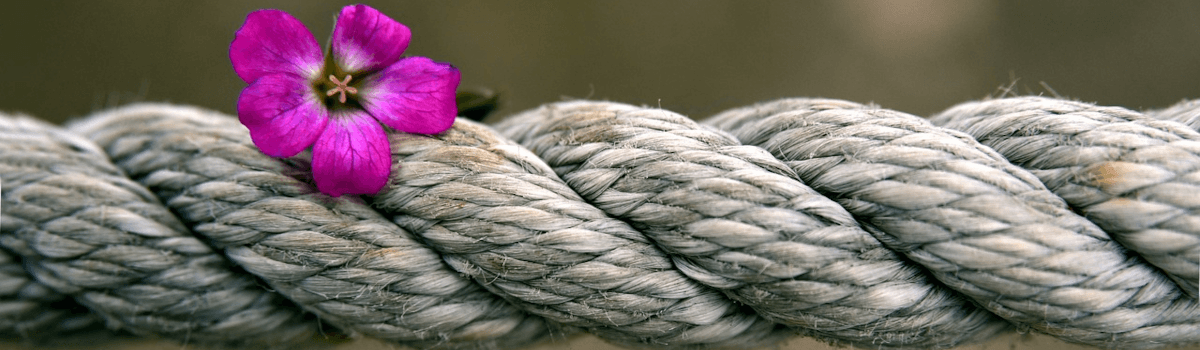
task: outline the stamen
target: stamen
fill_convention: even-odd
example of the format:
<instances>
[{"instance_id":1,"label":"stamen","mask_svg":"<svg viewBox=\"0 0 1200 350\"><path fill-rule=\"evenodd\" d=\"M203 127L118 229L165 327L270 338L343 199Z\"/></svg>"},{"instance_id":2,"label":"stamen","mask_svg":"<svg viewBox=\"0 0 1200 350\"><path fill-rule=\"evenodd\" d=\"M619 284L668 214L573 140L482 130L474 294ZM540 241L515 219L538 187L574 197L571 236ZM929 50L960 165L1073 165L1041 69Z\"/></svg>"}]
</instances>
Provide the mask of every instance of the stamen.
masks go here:
<instances>
[{"instance_id":1,"label":"stamen","mask_svg":"<svg viewBox=\"0 0 1200 350\"><path fill-rule=\"evenodd\" d=\"M340 81L333 75L329 75L329 80L336 84L334 88L327 91L327 96L332 96L337 93L340 93L339 102L344 103L346 102L346 93L357 94L357 89L348 85L351 79L351 75L345 75L344 81Z\"/></svg>"}]
</instances>

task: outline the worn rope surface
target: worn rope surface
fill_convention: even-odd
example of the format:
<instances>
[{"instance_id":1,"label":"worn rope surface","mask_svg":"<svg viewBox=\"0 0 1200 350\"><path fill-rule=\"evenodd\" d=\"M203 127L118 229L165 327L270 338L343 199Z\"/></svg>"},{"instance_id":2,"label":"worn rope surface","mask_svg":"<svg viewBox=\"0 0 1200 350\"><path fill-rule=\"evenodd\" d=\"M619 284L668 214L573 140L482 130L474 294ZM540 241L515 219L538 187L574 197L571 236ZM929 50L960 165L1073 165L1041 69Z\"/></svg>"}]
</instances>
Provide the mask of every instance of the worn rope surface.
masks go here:
<instances>
[{"instance_id":1,"label":"worn rope surface","mask_svg":"<svg viewBox=\"0 0 1200 350\"><path fill-rule=\"evenodd\" d=\"M725 291L729 298L752 307L770 320L864 347L894 343L926 348L987 338L1008 325L946 289L935 287L916 265L906 263L860 228L848 212L836 203L803 185L789 168L761 148L741 145L727 134L701 127L691 120L671 112L623 105L582 102L550 105L509 119L498 127L538 154L576 191L607 214L628 221L670 253L679 269L695 280Z\"/></svg>"},{"instance_id":2,"label":"worn rope surface","mask_svg":"<svg viewBox=\"0 0 1200 350\"><path fill-rule=\"evenodd\" d=\"M503 347L526 344L546 333L544 321L524 314L448 268L433 251L354 197L339 201L317 193L313 187L293 177L307 172L307 164L263 157L236 120L193 109L173 110L166 119L157 107L128 109L94 117L74 127L106 147L114 162L153 191L190 226L247 271L264 280L272 289L325 320L347 331L419 347L458 346Z\"/></svg>"},{"instance_id":3,"label":"worn rope surface","mask_svg":"<svg viewBox=\"0 0 1200 350\"><path fill-rule=\"evenodd\" d=\"M1069 341L1101 347L1139 348L1200 343L1200 309L1196 297L1200 250L1200 133L1184 125L1198 119L1200 103L1186 102L1147 114L1062 100L1030 97L969 102L941 113L931 122L904 113L837 100L787 99L731 110L700 124L668 111L604 102L563 102L520 113L495 128L459 119L451 130L433 137L392 134L393 172L388 186L378 196L330 198L316 192L309 179L307 155L275 160L257 151L236 119L196 108L143 104L99 113L62 129L23 117L0 117L0 220L0 332L28 337L77 332L100 322L112 329L214 346L272 347L321 346L335 332L373 337L419 348L515 348L580 330L629 346L697 348L766 346L797 334L864 348L946 348L982 341L1007 330L1034 330Z\"/></svg>"},{"instance_id":4,"label":"worn rope surface","mask_svg":"<svg viewBox=\"0 0 1200 350\"><path fill-rule=\"evenodd\" d=\"M1180 123L1155 120L1121 108L1101 107L1077 102L1038 98L1023 98L994 102L985 106L978 103L961 104L933 118L932 122L967 132L975 138L1036 175L1048 188L1126 247L1140 254L1149 262L1165 271L1182 286L1184 291L1196 298L1200 273L1200 199L1194 195L1200 193L1200 134ZM1181 111L1165 111L1168 118L1185 117Z\"/></svg>"},{"instance_id":5,"label":"worn rope surface","mask_svg":"<svg viewBox=\"0 0 1200 350\"><path fill-rule=\"evenodd\" d=\"M308 338L316 331L315 325L285 299L258 286L253 277L236 271L230 262L203 243L145 188L124 176L93 143L31 119L4 119L3 124L3 219L0 243L6 249L21 255L27 272L43 285L59 293L70 295L104 319L110 327L145 334L234 346L267 347Z\"/></svg>"}]
</instances>

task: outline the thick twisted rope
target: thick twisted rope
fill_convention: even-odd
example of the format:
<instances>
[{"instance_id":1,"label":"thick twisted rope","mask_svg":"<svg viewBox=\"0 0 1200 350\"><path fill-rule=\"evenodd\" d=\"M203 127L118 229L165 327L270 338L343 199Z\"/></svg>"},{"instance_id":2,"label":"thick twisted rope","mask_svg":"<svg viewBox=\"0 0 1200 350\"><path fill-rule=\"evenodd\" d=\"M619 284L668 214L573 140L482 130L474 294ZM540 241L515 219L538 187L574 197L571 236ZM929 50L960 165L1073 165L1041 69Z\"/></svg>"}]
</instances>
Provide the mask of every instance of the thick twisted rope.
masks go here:
<instances>
[{"instance_id":1,"label":"thick twisted rope","mask_svg":"<svg viewBox=\"0 0 1200 350\"><path fill-rule=\"evenodd\" d=\"M0 118L0 177L3 193L0 275L0 307L0 331L23 334L71 331L99 316L111 328L205 344L262 347L312 345L318 317L326 328L422 348L513 348L578 329L629 346L700 348L769 345L796 333L865 348L945 348L981 341L1015 326L1098 347L1139 348L1200 343L1200 311L1196 302L1197 206L1192 203L1200 177L1191 163L1198 133L1174 122L1153 121L1135 112L1059 100L1022 98L983 101L954 108L933 119L977 136L979 140L903 113L836 100L788 99L727 111L701 125L668 111L601 102L561 102L523 113L496 126L516 143L482 125L460 119L451 130L432 137L391 134L394 165L389 186L377 196L329 198L312 190L305 155L277 160L259 153L234 118L187 107L140 105L104 112L71 125L71 133L25 118ZM1108 134L1062 133L1074 124L1149 138L1097 144ZM1014 114L1041 117L1028 128L978 126ZM1185 102L1151 115L1187 120L1198 104ZM1080 175L1100 166L1094 160L1132 164L1097 178ZM1149 208L1104 212L1103 201L1139 201ZM1016 146L1044 145L1043 153ZM72 299L94 312L82 315Z\"/></svg>"},{"instance_id":2,"label":"thick twisted rope","mask_svg":"<svg viewBox=\"0 0 1200 350\"><path fill-rule=\"evenodd\" d=\"M543 320L527 316L442 264L437 254L355 198L334 199L316 193L313 187L293 177L308 172L303 159L278 160L266 157L253 147L248 135L235 120L201 110L172 108L169 113L161 113L163 107L147 106L96 116L74 127L105 147L116 164L160 196L193 230L224 250L229 258L305 309L346 331L420 347L509 347L528 343L546 332Z\"/></svg>"},{"instance_id":3,"label":"thick twisted rope","mask_svg":"<svg viewBox=\"0 0 1200 350\"><path fill-rule=\"evenodd\" d=\"M419 234L443 254L450 265L532 313L563 325L582 328L617 343L689 346L750 346L775 343L790 331L736 306L715 290L701 286L673 268L671 260L639 232L586 203L534 155L479 124L462 123L433 138L393 135L396 174L390 187L374 199L377 207L392 215L397 224Z\"/></svg>"},{"instance_id":4,"label":"thick twisted rope","mask_svg":"<svg viewBox=\"0 0 1200 350\"><path fill-rule=\"evenodd\" d=\"M27 272L39 282L57 292L69 295L104 319L110 327L138 333L236 346L268 347L310 337L317 327L284 299L259 287L251 276L236 272L230 262L194 236L154 195L130 179L108 161L103 152L88 141L33 120L1 118L3 145L3 235L0 240L4 248L21 255Z\"/></svg>"},{"instance_id":5,"label":"thick twisted rope","mask_svg":"<svg viewBox=\"0 0 1200 350\"><path fill-rule=\"evenodd\" d=\"M680 115L662 110L642 109L627 105L580 102L549 105L507 120L499 128L538 154L579 194L610 215L630 222L673 256L677 267L694 280L725 291L730 298L749 306L772 321L864 347L880 344L901 344L925 348L989 337L1008 325L949 291L933 285L918 266L905 262L860 228L848 212L836 203L803 185L792 171L761 148L741 145L728 134L704 128Z\"/></svg>"},{"instance_id":6,"label":"thick twisted rope","mask_svg":"<svg viewBox=\"0 0 1200 350\"><path fill-rule=\"evenodd\" d=\"M911 115L839 101L798 99L781 101L725 112L710 121L734 133L744 142L765 148L789 164L805 182L842 204L883 242L929 269L941 282L974 299L980 305L1018 325L1033 328L1073 342L1131 347L1162 343L1186 342L1199 335L1196 299L1186 296L1161 273L1127 252L1098 227L1073 212L1030 173L1009 163L1003 157L962 133L942 129ZM1012 100L997 100L998 105Z\"/></svg>"},{"instance_id":7,"label":"thick twisted rope","mask_svg":"<svg viewBox=\"0 0 1200 350\"><path fill-rule=\"evenodd\" d=\"M1030 97L1010 99L987 104L973 103L959 105L933 118L933 122L964 131L1010 160L1034 173L1048 188L1126 247L1140 254L1149 262L1165 271L1193 297L1197 297L1200 275L1200 201L1194 195L1200 193L1200 134L1179 123L1152 119L1122 108L1102 107L1069 101ZM1200 111L1185 117L1184 104L1166 112L1166 117L1199 119Z\"/></svg>"}]
</instances>

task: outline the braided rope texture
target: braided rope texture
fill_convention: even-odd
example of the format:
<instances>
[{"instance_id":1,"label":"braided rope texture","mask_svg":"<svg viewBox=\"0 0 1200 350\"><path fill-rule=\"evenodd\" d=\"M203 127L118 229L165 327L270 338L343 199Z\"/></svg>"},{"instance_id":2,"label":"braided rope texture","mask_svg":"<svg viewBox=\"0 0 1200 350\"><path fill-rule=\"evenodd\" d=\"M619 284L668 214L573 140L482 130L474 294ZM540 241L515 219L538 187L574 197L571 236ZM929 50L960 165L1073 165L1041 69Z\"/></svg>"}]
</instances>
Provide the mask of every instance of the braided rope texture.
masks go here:
<instances>
[{"instance_id":1,"label":"braided rope texture","mask_svg":"<svg viewBox=\"0 0 1200 350\"><path fill-rule=\"evenodd\" d=\"M279 160L260 153L235 118L191 107L147 103L101 112L61 128L21 116L0 116L0 333L29 338L78 333L102 325L114 330L224 348L325 347L347 337L372 337L415 348L510 349L582 331L628 347L709 349L768 346L797 335L863 348L947 348L976 343L1010 331L1031 331L1102 348L1148 348L1199 344L1200 214L1200 102L1190 101L1144 113L1059 99L1020 97L967 102L927 119L873 106L828 99L784 99L726 111L699 123L672 112L608 102L576 101L544 105L489 126L461 119L447 132L431 136L391 134L392 178L379 195L331 198L315 191L309 173L309 153Z\"/></svg>"},{"instance_id":2,"label":"braided rope texture","mask_svg":"<svg viewBox=\"0 0 1200 350\"><path fill-rule=\"evenodd\" d=\"M62 294L69 295L104 319L109 327L132 332L234 346L269 347L310 337L317 327L281 296L261 289L251 276L235 271L232 264L200 240L146 189L125 176L92 142L27 118L3 120L3 186L3 234L0 241L3 247L22 256L25 269L40 284Z\"/></svg>"}]
</instances>

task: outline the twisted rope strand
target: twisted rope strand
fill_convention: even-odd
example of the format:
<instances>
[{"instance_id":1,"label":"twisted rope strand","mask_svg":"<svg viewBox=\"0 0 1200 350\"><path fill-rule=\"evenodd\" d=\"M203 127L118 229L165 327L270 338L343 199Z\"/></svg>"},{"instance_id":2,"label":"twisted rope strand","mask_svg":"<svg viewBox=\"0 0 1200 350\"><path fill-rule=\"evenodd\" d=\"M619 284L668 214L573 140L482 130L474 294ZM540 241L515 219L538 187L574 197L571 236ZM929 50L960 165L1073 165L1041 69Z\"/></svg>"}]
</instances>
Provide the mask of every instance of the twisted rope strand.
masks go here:
<instances>
[{"instance_id":1,"label":"twisted rope strand","mask_svg":"<svg viewBox=\"0 0 1200 350\"><path fill-rule=\"evenodd\" d=\"M536 156L481 125L459 119L453 128L434 137L392 135L394 170L390 185L375 200L375 206L393 215L396 223L422 236L458 270L475 278L481 285L534 313L554 322L585 329L609 341L629 345L644 344L688 348L767 346L785 339L792 332L735 305L715 291L690 280L673 268L670 260L637 231L583 201Z\"/></svg>"},{"instance_id":2,"label":"twisted rope strand","mask_svg":"<svg viewBox=\"0 0 1200 350\"><path fill-rule=\"evenodd\" d=\"M19 258L9 251L0 249L0 334L38 340L42 340L53 335L75 333L88 328L99 322L96 316L67 296L56 292L48 287L37 282L27 273Z\"/></svg>"},{"instance_id":3,"label":"twisted rope strand","mask_svg":"<svg viewBox=\"0 0 1200 350\"><path fill-rule=\"evenodd\" d=\"M760 148L740 145L731 135L704 128L689 119L672 112L613 103L571 102L552 104L508 119L497 127L545 159L576 192L610 215L628 221L671 254L677 267L693 279L722 290L732 299L752 307L762 316L830 341L865 347L935 348L950 347L989 338L1009 325L950 291L934 285L917 265L905 262L860 228L845 209L799 182L791 169Z\"/></svg>"},{"instance_id":4,"label":"twisted rope strand","mask_svg":"<svg viewBox=\"0 0 1200 350\"><path fill-rule=\"evenodd\" d=\"M146 335L157 335L180 340L236 346L271 347L305 342L316 330L315 324L277 295L260 289L252 277L236 273L228 262L194 237L149 191L132 181L110 163L102 151L84 139L30 119L0 118L0 178L4 183L1 245L22 255L27 271L40 283L69 296L104 318L108 326Z\"/></svg>"},{"instance_id":5,"label":"twisted rope strand","mask_svg":"<svg viewBox=\"0 0 1200 350\"><path fill-rule=\"evenodd\" d=\"M25 269L23 259L0 244L0 333L28 338L44 338L48 335L72 332L87 328L99 322L98 318L68 296L57 292L33 279ZM2 119L3 130L48 130L50 126L34 121L25 115L12 119ZM0 161L0 173L12 175L0 177L1 180L22 175L35 175L39 172L21 172L18 165ZM10 216L0 216L0 231L13 232L21 228L26 222ZM0 147L0 156L5 159L30 158L25 152L12 152L10 147ZM28 135L0 132L0 138L5 144L24 139ZM32 141L36 144L47 142L47 138L38 138L43 133L34 132ZM11 188L20 181L27 182L36 178L12 181L7 183ZM63 135L65 140L77 140L69 135ZM0 206L0 215L4 212ZM93 153L93 158L99 153Z\"/></svg>"},{"instance_id":6,"label":"twisted rope strand","mask_svg":"<svg viewBox=\"0 0 1200 350\"><path fill-rule=\"evenodd\" d=\"M1170 120L1182 123L1200 132L1200 100L1184 100L1172 106L1163 109L1146 111L1146 115L1162 120Z\"/></svg>"},{"instance_id":7,"label":"twisted rope strand","mask_svg":"<svg viewBox=\"0 0 1200 350\"><path fill-rule=\"evenodd\" d=\"M617 344L678 348L749 347L776 343L795 333L864 348L944 348L977 342L1014 327L1098 347L1143 348L1200 344L1200 314L1195 287L1197 207L1197 133L1176 122L1152 120L1131 111L1052 99L1016 98L966 103L933 118L979 138L903 113L838 100L787 99L726 111L700 125L671 112L612 103L579 101L547 105L502 122L498 128L521 145L483 125L459 119L451 130L431 137L392 133L393 172L387 188L376 196L331 198L313 191L307 154L280 160L261 154L234 118L194 108L151 104L106 111L73 124L69 132L29 119L0 116L0 215L0 333L77 331L99 317L112 328L188 342L247 347L317 346L315 317L351 336L369 336L419 348L515 348L582 329ZM1200 104L1187 101L1147 115L1188 122ZM1113 162L1126 166L1101 177L1082 176ZM75 306L68 296L95 314L46 308ZM1115 200L1133 202L1122 211L1103 206Z\"/></svg>"},{"instance_id":8,"label":"twisted rope strand","mask_svg":"<svg viewBox=\"0 0 1200 350\"><path fill-rule=\"evenodd\" d=\"M100 114L72 127L104 147L121 168L155 192L197 232L225 250L229 258L268 283L272 289L343 330L421 348L509 348L532 343L547 333L543 321L525 314L475 286L439 261L438 255L354 197L335 199L316 193L313 186L290 176L311 172L305 159L273 159L254 148L245 129L232 118L198 109L156 105L142 105Z\"/></svg>"},{"instance_id":9,"label":"twisted rope strand","mask_svg":"<svg viewBox=\"0 0 1200 350\"><path fill-rule=\"evenodd\" d=\"M792 167L804 182L842 204L885 244L928 268L937 278L999 316L1072 342L1127 348L1154 346L1157 342L1186 343L1200 340L1200 311L1195 300L1184 294L1161 273L1128 253L1095 225L1070 211L1062 200L1048 191L1032 174L1007 162L1003 157L962 133L939 128L916 116L843 101L816 99L786 99L724 112L707 121L736 135L743 142L763 147Z\"/></svg>"},{"instance_id":10,"label":"twisted rope strand","mask_svg":"<svg viewBox=\"0 0 1200 350\"><path fill-rule=\"evenodd\" d=\"M1162 269L1194 299L1200 289L1200 199L1193 194L1200 193L1200 133L1177 123L1150 119L1135 112L1120 107L1101 107L1078 102L1036 97L960 104L932 118L931 122L968 133L981 143L999 152L1010 161L1032 172L1054 193L1067 201L1071 207L1102 228L1125 247L1138 253L1150 263Z\"/></svg>"}]
</instances>

